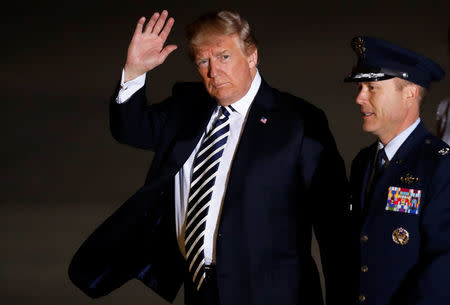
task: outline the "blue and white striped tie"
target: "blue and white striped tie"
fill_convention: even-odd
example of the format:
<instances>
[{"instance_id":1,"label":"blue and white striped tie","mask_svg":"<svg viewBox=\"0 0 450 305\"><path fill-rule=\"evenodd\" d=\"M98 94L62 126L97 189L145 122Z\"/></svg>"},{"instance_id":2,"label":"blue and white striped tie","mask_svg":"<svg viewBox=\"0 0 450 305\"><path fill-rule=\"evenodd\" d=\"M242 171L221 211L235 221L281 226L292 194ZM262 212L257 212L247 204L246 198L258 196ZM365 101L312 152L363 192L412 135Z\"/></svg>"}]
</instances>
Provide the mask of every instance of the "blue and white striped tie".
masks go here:
<instances>
[{"instance_id":1,"label":"blue and white striped tie","mask_svg":"<svg viewBox=\"0 0 450 305\"><path fill-rule=\"evenodd\" d=\"M185 240L186 255L189 271L192 275L192 279L197 290L199 290L205 278L204 238L207 216L217 173L221 157L223 153L229 134L229 115L233 109L230 105L226 107L220 106L221 115L213 125L210 132L206 135L200 147L194 162L189 195L186 221Z\"/></svg>"}]
</instances>

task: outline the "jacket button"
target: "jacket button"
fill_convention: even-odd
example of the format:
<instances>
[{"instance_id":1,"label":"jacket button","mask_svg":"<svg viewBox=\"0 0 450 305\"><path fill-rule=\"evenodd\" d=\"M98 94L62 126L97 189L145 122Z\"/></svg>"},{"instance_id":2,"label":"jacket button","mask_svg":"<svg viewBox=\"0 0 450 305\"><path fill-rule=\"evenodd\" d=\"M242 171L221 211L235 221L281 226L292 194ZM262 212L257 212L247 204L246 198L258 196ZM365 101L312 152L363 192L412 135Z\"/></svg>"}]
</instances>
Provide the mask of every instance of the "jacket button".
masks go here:
<instances>
[{"instance_id":1,"label":"jacket button","mask_svg":"<svg viewBox=\"0 0 450 305\"><path fill-rule=\"evenodd\" d=\"M365 302L366 298L365 295L361 294L358 299L360 300L358 301L362 302L360 303Z\"/></svg>"},{"instance_id":2,"label":"jacket button","mask_svg":"<svg viewBox=\"0 0 450 305\"><path fill-rule=\"evenodd\" d=\"M368 240L368 236L366 235L362 235L361 238L362 243L363 242L367 242Z\"/></svg>"},{"instance_id":3,"label":"jacket button","mask_svg":"<svg viewBox=\"0 0 450 305\"><path fill-rule=\"evenodd\" d=\"M361 271L364 273L368 271L368 266L367 265L363 265L361 268Z\"/></svg>"}]
</instances>

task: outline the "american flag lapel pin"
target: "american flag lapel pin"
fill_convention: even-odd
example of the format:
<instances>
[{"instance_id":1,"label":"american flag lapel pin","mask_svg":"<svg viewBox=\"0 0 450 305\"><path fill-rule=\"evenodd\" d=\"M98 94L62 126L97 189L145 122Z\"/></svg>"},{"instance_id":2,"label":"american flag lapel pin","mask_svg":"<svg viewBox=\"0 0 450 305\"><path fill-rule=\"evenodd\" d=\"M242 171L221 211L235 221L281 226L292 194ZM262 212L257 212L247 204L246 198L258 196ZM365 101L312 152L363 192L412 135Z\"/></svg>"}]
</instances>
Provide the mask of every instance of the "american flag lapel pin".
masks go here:
<instances>
[{"instance_id":1,"label":"american flag lapel pin","mask_svg":"<svg viewBox=\"0 0 450 305\"><path fill-rule=\"evenodd\" d=\"M263 116L262 116L260 120L261 123L266 124L267 120L267 118Z\"/></svg>"}]
</instances>

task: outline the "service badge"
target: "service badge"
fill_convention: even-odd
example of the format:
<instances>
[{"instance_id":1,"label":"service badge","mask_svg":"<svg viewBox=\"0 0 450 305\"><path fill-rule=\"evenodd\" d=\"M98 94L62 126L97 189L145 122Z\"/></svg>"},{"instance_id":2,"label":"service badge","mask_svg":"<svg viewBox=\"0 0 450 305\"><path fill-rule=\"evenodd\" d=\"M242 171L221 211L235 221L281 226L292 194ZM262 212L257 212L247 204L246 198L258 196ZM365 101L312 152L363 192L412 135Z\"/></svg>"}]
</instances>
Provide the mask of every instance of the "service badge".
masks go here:
<instances>
[{"instance_id":1,"label":"service badge","mask_svg":"<svg viewBox=\"0 0 450 305\"><path fill-rule=\"evenodd\" d=\"M403 228L400 227L395 229L392 234L392 238L395 243L401 245L405 245L408 243L409 239L409 232Z\"/></svg>"}]
</instances>

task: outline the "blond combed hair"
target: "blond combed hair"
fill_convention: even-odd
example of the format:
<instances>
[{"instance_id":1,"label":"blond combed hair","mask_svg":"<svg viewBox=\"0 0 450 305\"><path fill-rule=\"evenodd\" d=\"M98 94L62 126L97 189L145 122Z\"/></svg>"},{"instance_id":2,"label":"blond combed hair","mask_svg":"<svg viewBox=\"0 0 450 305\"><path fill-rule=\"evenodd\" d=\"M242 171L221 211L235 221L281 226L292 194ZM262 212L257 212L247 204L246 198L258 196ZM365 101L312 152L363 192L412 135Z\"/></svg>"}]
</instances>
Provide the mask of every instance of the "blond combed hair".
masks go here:
<instances>
[{"instance_id":1,"label":"blond combed hair","mask_svg":"<svg viewBox=\"0 0 450 305\"><path fill-rule=\"evenodd\" d=\"M211 39L218 36L223 36L236 35L240 38L242 50L247 54L250 54L257 49L257 43L253 33L249 25L249 23L236 12L232 11L219 11L208 13L200 17L186 27L186 35L190 58L195 59L195 50L198 46L211 43Z\"/></svg>"},{"instance_id":2,"label":"blond combed hair","mask_svg":"<svg viewBox=\"0 0 450 305\"><path fill-rule=\"evenodd\" d=\"M397 91L398 90L402 90L405 87L409 85L412 85L417 87L418 89L418 97L419 105L422 105L424 99L428 91L427 89L419 85L413 83L404 79L399 78L395 78L396 82L395 82Z\"/></svg>"}]
</instances>

